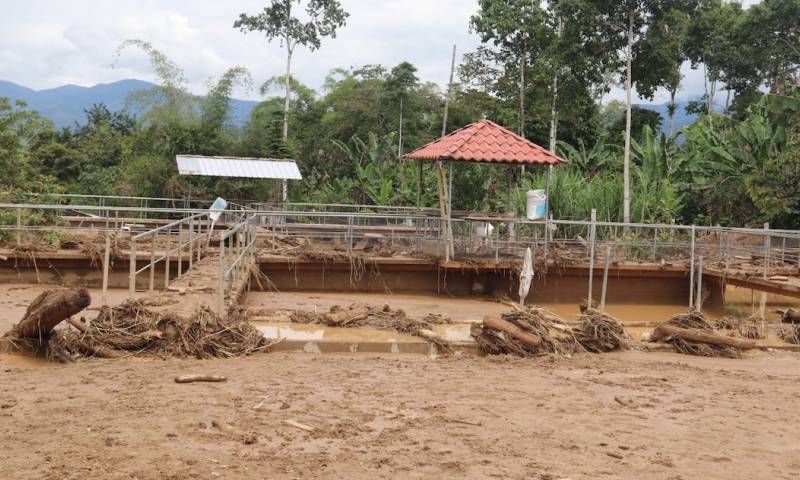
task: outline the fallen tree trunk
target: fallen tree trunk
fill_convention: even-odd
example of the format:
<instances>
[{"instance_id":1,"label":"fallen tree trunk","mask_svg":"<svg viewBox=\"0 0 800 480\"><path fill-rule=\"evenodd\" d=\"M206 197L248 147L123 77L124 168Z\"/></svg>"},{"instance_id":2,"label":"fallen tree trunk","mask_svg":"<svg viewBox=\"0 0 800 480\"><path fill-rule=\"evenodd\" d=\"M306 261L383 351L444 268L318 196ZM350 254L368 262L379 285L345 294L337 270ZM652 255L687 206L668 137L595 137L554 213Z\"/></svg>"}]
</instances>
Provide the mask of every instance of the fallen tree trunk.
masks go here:
<instances>
[{"instance_id":1,"label":"fallen tree trunk","mask_svg":"<svg viewBox=\"0 0 800 480\"><path fill-rule=\"evenodd\" d=\"M540 347L542 344L542 339L538 336L523 330L514 324L500 318L487 316L483 320L483 327L489 329L503 332L516 339L535 349Z\"/></svg>"},{"instance_id":2,"label":"fallen tree trunk","mask_svg":"<svg viewBox=\"0 0 800 480\"><path fill-rule=\"evenodd\" d=\"M750 350L755 348L755 342L744 339L720 335L696 329L686 329L663 323L656 327L651 337L651 341L661 341L670 338L679 338L691 342L731 347L743 350Z\"/></svg>"},{"instance_id":3,"label":"fallen tree trunk","mask_svg":"<svg viewBox=\"0 0 800 480\"><path fill-rule=\"evenodd\" d=\"M347 310L342 310L332 313L328 313L324 315L327 324L333 326L344 326L355 321L365 319L369 313L369 308L362 306Z\"/></svg>"},{"instance_id":4,"label":"fallen tree trunk","mask_svg":"<svg viewBox=\"0 0 800 480\"><path fill-rule=\"evenodd\" d=\"M90 294L86 288L68 289L48 290L42 293L31 302L22 320L8 333L19 338L37 339L46 337L54 327L64 320L78 313L88 307L91 302Z\"/></svg>"}]
</instances>

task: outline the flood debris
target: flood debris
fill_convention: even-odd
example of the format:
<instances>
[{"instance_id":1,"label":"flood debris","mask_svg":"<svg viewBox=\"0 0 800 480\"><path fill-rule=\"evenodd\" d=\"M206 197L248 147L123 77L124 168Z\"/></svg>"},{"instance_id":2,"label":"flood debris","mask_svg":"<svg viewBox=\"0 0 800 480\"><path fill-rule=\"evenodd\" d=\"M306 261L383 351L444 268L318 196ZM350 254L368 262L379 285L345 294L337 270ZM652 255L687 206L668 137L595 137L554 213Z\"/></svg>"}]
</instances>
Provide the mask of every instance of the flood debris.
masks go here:
<instances>
[{"instance_id":1,"label":"flood debris","mask_svg":"<svg viewBox=\"0 0 800 480\"><path fill-rule=\"evenodd\" d=\"M788 343L796 344L800 344L800 323L796 323L789 325L781 325L778 331L778 334L780 338Z\"/></svg>"},{"instance_id":2,"label":"flood debris","mask_svg":"<svg viewBox=\"0 0 800 480\"><path fill-rule=\"evenodd\" d=\"M500 318L494 317L486 317L481 324L473 324L471 334L478 345L480 352L485 355L514 355L524 357L531 357L549 354L567 355L577 351L581 348L570 328L564 324L556 321L552 316L534 307L529 307L524 310L518 309L502 314Z\"/></svg>"},{"instance_id":3,"label":"flood debris","mask_svg":"<svg viewBox=\"0 0 800 480\"><path fill-rule=\"evenodd\" d=\"M70 360L81 356L114 358L126 355L139 355L148 354L193 357L197 358L230 357L250 354L268 349L271 345L256 328L245 320L243 316L234 311L224 319L205 306L199 308L188 318L184 318L170 311L155 311L136 301L128 301L118 306L102 308L97 318L89 324L84 332L63 329L55 332L49 339L47 352L49 357L56 360Z\"/></svg>"},{"instance_id":4,"label":"flood debris","mask_svg":"<svg viewBox=\"0 0 800 480\"><path fill-rule=\"evenodd\" d=\"M587 308L581 317L580 324L573 331L576 339L586 351L594 353L600 353L618 350L624 350L629 348L630 344L630 338L625 331L620 321L608 314L592 308Z\"/></svg>"},{"instance_id":5,"label":"flood debris","mask_svg":"<svg viewBox=\"0 0 800 480\"><path fill-rule=\"evenodd\" d=\"M54 328L61 322L82 311L90 305L91 299L88 289L82 288L72 289L53 289L44 291L35 298L28 307L22 319L9 331L0 338L4 350L18 351L22 353L37 354L42 351L51 337Z\"/></svg>"},{"instance_id":6,"label":"flood debris","mask_svg":"<svg viewBox=\"0 0 800 480\"><path fill-rule=\"evenodd\" d=\"M691 308L687 314L677 315L671 319L658 325L653 332L651 340L664 342L672 345L677 352L689 355L715 357L741 358L743 351L754 349L756 344L751 340L722 335L715 333L713 326L707 321L702 313Z\"/></svg>"},{"instance_id":7,"label":"flood debris","mask_svg":"<svg viewBox=\"0 0 800 480\"><path fill-rule=\"evenodd\" d=\"M754 339L763 339L767 338L767 328L764 320L756 316L748 316L744 317L738 316L726 316L716 322L714 326L717 330L728 330L732 335L737 335L743 338Z\"/></svg>"},{"instance_id":8,"label":"flood debris","mask_svg":"<svg viewBox=\"0 0 800 480\"><path fill-rule=\"evenodd\" d=\"M525 357L530 357L548 354L567 355L578 352L598 353L629 348L629 338L619 321L613 317L587 306L577 326L571 326L555 315L540 308L530 307L524 310L517 308L510 312L505 313L499 318L486 317L482 324L474 325L471 332L477 343L482 354L491 355L510 354Z\"/></svg>"},{"instance_id":9,"label":"flood debris","mask_svg":"<svg viewBox=\"0 0 800 480\"><path fill-rule=\"evenodd\" d=\"M373 328L383 330L391 330L396 332L420 337L436 345L439 353L445 355L451 354L453 350L451 342L435 334L432 330L433 326L453 323L449 318L431 314L421 319L411 318L401 309L394 310L388 305L374 305L355 303L346 308L338 305L332 306L328 312L312 312L299 310L292 313L289 319L295 323L308 324L313 323L333 327L353 328L358 327Z\"/></svg>"}]
</instances>

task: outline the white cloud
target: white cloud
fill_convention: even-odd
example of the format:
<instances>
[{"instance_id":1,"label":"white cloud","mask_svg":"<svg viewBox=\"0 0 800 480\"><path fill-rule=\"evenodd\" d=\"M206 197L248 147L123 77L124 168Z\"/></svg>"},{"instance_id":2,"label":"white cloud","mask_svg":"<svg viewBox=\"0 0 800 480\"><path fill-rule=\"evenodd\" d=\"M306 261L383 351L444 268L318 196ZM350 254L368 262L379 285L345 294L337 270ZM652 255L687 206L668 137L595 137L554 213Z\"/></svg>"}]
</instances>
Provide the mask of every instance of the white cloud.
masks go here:
<instances>
[{"instance_id":1,"label":"white cloud","mask_svg":"<svg viewBox=\"0 0 800 480\"><path fill-rule=\"evenodd\" d=\"M231 26L240 13L257 13L265 4L265 0L194 1L186 0L116 0L112 2L93 0L30 0L26 2L2 0L4 13L0 18L0 77L36 89L50 88L68 83L86 86L128 78L156 79L144 55L133 51L125 51L115 67L111 68L116 47L127 38L137 38L148 41L161 50L184 70L192 92L204 92L209 79L219 77L226 69L236 65L248 67L257 84L285 70L285 54L277 41L267 44L266 39L257 33L243 34ZM351 17L335 39L325 39L321 49L314 53L298 47L293 64L293 71L302 82L318 89L331 68L377 63L392 66L406 59L418 66L420 78L444 84L448 75L450 50L455 42L462 53L475 47L477 39L468 33L468 18L478 6L472 0L385 0L341 0ZM257 97L257 92L235 92L243 97Z\"/></svg>"}]
</instances>

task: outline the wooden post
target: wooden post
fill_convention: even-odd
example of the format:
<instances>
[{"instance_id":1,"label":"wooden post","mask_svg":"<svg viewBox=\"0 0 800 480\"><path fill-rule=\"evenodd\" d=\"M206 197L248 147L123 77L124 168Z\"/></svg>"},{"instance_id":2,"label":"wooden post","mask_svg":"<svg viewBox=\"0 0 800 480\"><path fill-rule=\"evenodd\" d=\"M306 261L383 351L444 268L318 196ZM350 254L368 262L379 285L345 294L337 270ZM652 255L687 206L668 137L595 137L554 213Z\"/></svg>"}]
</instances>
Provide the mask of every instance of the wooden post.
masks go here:
<instances>
[{"instance_id":1,"label":"wooden post","mask_svg":"<svg viewBox=\"0 0 800 480\"><path fill-rule=\"evenodd\" d=\"M588 290L587 303L591 308L593 295L593 281L594 265L595 253L596 231L596 209L591 209L591 221L589 237L590 237L589 268Z\"/></svg>"},{"instance_id":2,"label":"wooden post","mask_svg":"<svg viewBox=\"0 0 800 480\"><path fill-rule=\"evenodd\" d=\"M102 293L102 305L107 307L108 303L108 289L110 261L111 239L106 231L105 244L105 248L103 266Z\"/></svg>"},{"instance_id":3,"label":"wooden post","mask_svg":"<svg viewBox=\"0 0 800 480\"><path fill-rule=\"evenodd\" d=\"M609 242L606 245L605 259L602 288L601 291L601 296L600 311L605 313L606 297L607 293L608 277L609 269L611 262L611 246ZM591 307L591 304L588 305Z\"/></svg>"}]
</instances>

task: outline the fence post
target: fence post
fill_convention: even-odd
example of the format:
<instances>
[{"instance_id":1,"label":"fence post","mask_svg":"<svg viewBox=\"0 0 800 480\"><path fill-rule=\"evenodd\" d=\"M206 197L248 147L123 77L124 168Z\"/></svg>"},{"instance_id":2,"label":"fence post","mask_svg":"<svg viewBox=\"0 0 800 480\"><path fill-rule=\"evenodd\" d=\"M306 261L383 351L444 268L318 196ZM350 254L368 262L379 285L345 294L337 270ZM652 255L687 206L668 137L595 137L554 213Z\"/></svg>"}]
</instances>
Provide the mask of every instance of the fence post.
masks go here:
<instances>
[{"instance_id":1,"label":"fence post","mask_svg":"<svg viewBox=\"0 0 800 480\"><path fill-rule=\"evenodd\" d=\"M177 249L178 251L178 267L176 275L176 279L182 275L183 271L183 233L184 227L182 222L179 226L179 230L178 245Z\"/></svg>"},{"instance_id":2,"label":"fence post","mask_svg":"<svg viewBox=\"0 0 800 480\"><path fill-rule=\"evenodd\" d=\"M225 291L225 245L224 236L221 234L220 239L219 272L218 287L218 302L217 313L222 318L224 313Z\"/></svg>"},{"instance_id":3,"label":"fence post","mask_svg":"<svg viewBox=\"0 0 800 480\"><path fill-rule=\"evenodd\" d=\"M21 236L22 216L22 212L21 208L17 208L16 213L16 246L20 246L21 244Z\"/></svg>"},{"instance_id":4,"label":"fence post","mask_svg":"<svg viewBox=\"0 0 800 480\"><path fill-rule=\"evenodd\" d=\"M691 227L691 236L690 259L690 273L689 278L690 282L689 297L689 305L691 308L694 304L694 287L695 251L695 227L693 224Z\"/></svg>"},{"instance_id":5,"label":"fence post","mask_svg":"<svg viewBox=\"0 0 800 480\"><path fill-rule=\"evenodd\" d=\"M591 209L591 223L589 237L590 237L589 268L588 290L587 303L591 309L593 294L593 277L595 253L596 231L596 209Z\"/></svg>"},{"instance_id":6,"label":"fence post","mask_svg":"<svg viewBox=\"0 0 800 480\"><path fill-rule=\"evenodd\" d=\"M108 306L108 293L109 271L110 256L111 242L111 238L106 231L105 242L105 248L103 266L102 293L102 306Z\"/></svg>"},{"instance_id":7,"label":"fence post","mask_svg":"<svg viewBox=\"0 0 800 480\"><path fill-rule=\"evenodd\" d=\"M135 288L136 266L136 242L132 237L130 244L129 272L129 298L133 300L135 296Z\"/></svg>"},{"instance_id":8,"label":"fence post","mask_svg":"<svg viewBox=\"0 0 800 480\"><path fill-rule=\"evenodd\" d=\"M154 291L155 279L155 253L157 233L154 233L151 242L150 266L149 277L149 291L152 292Z\"/></svg>"},{"instance_id":9,"label":"fence post","mask_svg":"<svg viewBox=\"0 0 800 480\"><path fill-rule=\"evenodd\" d=\"M165 274L164 287L166 290L169 286L170 280L170 272L171 250L171 233L169 229L167 229L165 237L166 241L165 250Z\"/></svg>"},{"instance_id":10,"label":"fence post","mask_svg":"<svg viewBox=\"0 0 800 480\"><path fill-rule=\"evenodd\" d=\"M764 226L765 234L764 247L765 251L764 256L764 277L765 279L769 276L770 260L771 238L768 232L770 227L769 228L769 223L765 223Z\"/></svg>"},{"instance_id":11,"label":"fence post","mask_svg":"<svg viewBox=\"0 0 800 480\"><path fill-rule=\"evenodd\" d=\"M653 261L656 262L657 260L657 238L658 228L654 226L653 245L653 249L652 247L653 255Z\"/></svg>"},{"instance_id":12,"label":"fence post","mask_svg":"<svg viewBox=\"0 0 800 480\"><path fill-rule=\"evenodd\" d=\"M697 280L697 288L696 305L695 307L698 312L702 311L702 302L703 304L702 295L702 281L703 277L704 259L702 255L699 258Z\"/></svg>"},{"instance_id":13,"label":"fence post","mask_svg":"<svg viewBox=\"0 0 800 480\"><path fill-rule=\"evenodd\" d=\"M608 277L609 269L611 261L611 247L610 243L606 243L605 261L603 277L603 281L601 291L601 296L600 311L605 312L606 299L607 291Z\"/></svg>"},{"instance_id":14,"label":"fence post","mask_svg":"<svg viewBox=\"0 0 800 480\"><path fill-rule=\"evenodd\" d=\"M195 220L191 218L189 226L189 267L190 271L193 265L194 249L195 233L194 224Z\"/></svg>"}]
</instances>

